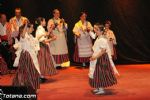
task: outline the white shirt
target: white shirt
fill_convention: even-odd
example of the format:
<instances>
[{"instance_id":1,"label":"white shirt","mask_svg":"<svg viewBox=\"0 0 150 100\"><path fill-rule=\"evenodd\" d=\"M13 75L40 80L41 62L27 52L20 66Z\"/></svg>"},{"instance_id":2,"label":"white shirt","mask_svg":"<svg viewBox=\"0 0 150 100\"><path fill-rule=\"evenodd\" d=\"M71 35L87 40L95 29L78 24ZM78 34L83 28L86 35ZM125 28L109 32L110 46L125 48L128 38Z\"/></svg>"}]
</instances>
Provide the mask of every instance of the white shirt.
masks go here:
<instances>
[{"instance_id":1,"label":"white shirt","mask_svg":"<svg viewBox=\"0 0 150 100\"><path fill-rule=\"evenodd\" d=\"M97 55L97 53L99 53L102 49L106 49L106 51L109 57L111 58L110 50L107 39L103 38L103 36L101 36L97 38L92 48L94 52L93 55Z\"/></svg>"},{"instance_id":2,"label":"white shirt","mask_svg":"<svg viewBox=\"0 0 150 100\"><path fill-rule=\"evenodd\" d=\"M2 36L6 35L6 23L3 27L2 23L0 23L0 35Z\"/></svg>"},{"instance_id":3,"label":"white shirt","mask_svg":"<svg viewBox=\"0 0 150 100\"><path fill-rule=\"evenodd\" d=\"M28 20L26 17L21 16L19 20L16 18L16 16L12 18L11 17L10 22L12 26L12 37L17 37L19 33L19 27L29 21Z\"/></svg>"},{"instance_id":4,"label":"white shirt","mask_svg":"<svg viewBox=\"0 0 150 100\"><path fill-rule=\"evenodd\" d=\"M39 42L41 42L47 39L45 36L42 36L42 38L41 35L44 35L46 32L43 26L41 26L41 25L37 27L36 34L36 36L37 40L40 36L41 37L40 39L39 38Z\"/></svg>"}]
</instances>

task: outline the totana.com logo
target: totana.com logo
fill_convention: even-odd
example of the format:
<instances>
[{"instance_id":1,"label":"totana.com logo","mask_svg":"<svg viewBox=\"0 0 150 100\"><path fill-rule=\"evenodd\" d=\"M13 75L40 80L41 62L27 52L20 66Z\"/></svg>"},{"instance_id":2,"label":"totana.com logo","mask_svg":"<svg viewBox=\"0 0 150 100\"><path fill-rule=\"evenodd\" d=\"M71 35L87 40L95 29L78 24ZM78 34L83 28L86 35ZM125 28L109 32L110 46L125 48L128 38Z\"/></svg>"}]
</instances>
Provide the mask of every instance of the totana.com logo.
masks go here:
<instances>
[{"instance_id":1,"label":"totana.com logo","mask_svg":"<svg viewBox=\"0 0 150 100\"><path fill-rule=\"evenodd\" d=\"M3 94L4 94L1 88L0 91L0 100L3 100Z\"/></svg>"},{"instance_id":2,"label":"totana.com logo","mask_svg":"<svg viewBox=\"0 0 150 100\"><path fill-rule=\"evenodd\" d=\"M14 94L11 93L6 93L6 91L4 91L4 89L0 89L0 100L9 99L10 100L10 99L15 99L16 100L17 99L17 100L19 99L22 100L22 99L32 99L33 98L33 99L36 99L37 98L37 95L34 93L33 94L24 93L24 94L18 93L18 94L14 93L14 91L11 91L11 92L13 92ZM11 88L10 90L12 90ZM3 91L4 91L4 92ZM10 92L10 91L9 92ZM4 93L5 92L5 93Z\"/></svg>"}]
</instances>

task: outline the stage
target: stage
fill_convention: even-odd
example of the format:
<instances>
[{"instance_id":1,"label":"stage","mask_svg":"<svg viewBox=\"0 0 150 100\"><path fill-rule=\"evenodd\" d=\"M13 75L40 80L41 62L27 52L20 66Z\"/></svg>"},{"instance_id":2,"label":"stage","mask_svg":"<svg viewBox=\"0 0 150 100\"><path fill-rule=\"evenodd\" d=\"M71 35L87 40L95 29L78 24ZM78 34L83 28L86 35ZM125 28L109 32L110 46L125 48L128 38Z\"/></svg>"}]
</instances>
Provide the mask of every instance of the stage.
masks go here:
<instances>
[{"instance_id":1,"label":"stage","mask_svg":"<svg viewBox=\"0 0 150 100\"><path fill-rule=\"evenodd\" d=\"M112 87L106 89L106 94L104 95L95 95L91 92L92 88L91 89L88 83L88 75L87 77L88 72L88 68L86 69L81 69L77 67L73 66L69 68L65 69L58 70L59 72L59 74L51 77L48 77L48 79L46 82L46 83L41 84L41 88L38 93L38 100L150 100L150 94L149 96L150 90L150 64L143 64L139 65L117 65L117 68L122 76L116 78L118 78L118 83L116 86ZM15 74L10 74L6 75L0 76L0 85L11 85L12 79L14 75Z\"/></svg>"}]
</instances>

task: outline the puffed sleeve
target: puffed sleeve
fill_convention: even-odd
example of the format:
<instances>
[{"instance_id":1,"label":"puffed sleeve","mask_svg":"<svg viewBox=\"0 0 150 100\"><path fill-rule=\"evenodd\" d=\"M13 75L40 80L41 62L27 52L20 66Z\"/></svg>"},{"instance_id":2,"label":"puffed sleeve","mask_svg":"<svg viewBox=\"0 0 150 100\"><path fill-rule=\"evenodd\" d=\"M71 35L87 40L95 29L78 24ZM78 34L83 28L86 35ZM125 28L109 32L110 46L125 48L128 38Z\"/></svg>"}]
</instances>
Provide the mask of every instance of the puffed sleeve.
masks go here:
<instances>
[{"instance_id":1,"label":"puffed sleeve","mask_svg":"<svg viewBox=\"0 0 150 100\"><path fill-rule=\"evenodd\" d=\"M93 28L92 24L88 21L88 26L92 32Z\"/></svg>"},{"instance_id":2,"label":"puffed sleeve","mask_svg":"<svg viewBox=\"0 0 150 100\"><path fill-rule=\"evenodd\" d=\"M76 23L73 29L73 33L78 36L80 35L79 30L78 23Z\"/></svg>"},{"instance_id":3,"label":"puffed sleeve","mask_svg":"<svg viewBox=\"0 0 150 100\"><path fill-rule=\"evenodd\" d=\"M107 45L107 40L103 39L102 38L99 42L99 48L102 49L107 49L108 43Z\"/></svg>"},{"instance_id":4,"label":"puffed sleeve","mask_svg":"<svg viewBox=\"0 0 150 100\"><path fill-rule=\"evenodd\" d=\"M46 38L43 36L41 35L45 34L45 29L44 31L43 27L39 26L36 31L36 37L35 35L36 39L38 39L39 42L41 42L45 40ZM42 37L41 38L41 36L42 36Z\"/></svg>"},{"instance_id":5,"label":"puffed sleeve","mask_svg":"<svg viewBox=\"0 0 150 100\"><path fill-rule=\"evenodd\" d=\"M42 32L40 28L41 27L37 27L36 34L35 35L37 36L34 36L38 39L40 36Z\"/></svg>"},{"instance_id":6,"label":"puffed sleeve","mask_svg":"<svg viewBox=\"0 0 150 100\"><path fill-rule=\"evenodd\" d=\"M92 39L96 39L96 33L95 33L92 31L90 31L89 34L90 35Z\"/></svg>"}]
</instances>

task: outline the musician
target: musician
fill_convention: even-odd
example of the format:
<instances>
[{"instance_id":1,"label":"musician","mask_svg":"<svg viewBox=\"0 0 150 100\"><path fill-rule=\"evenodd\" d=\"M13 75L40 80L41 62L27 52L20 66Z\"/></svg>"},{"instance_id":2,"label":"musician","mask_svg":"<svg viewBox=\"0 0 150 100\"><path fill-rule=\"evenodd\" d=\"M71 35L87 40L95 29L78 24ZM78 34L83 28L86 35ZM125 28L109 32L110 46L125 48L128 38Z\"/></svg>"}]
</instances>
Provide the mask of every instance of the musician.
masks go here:
<instances>
[{"instance_id":1,"label":"musician","mask_svg":"<svg viewBox=\"0 0 150 100\"><path fill-rule=\"evenodd\" d=\"M21 8L16 8L15 11L15 16L10 19L10 22L12 26L12 30L13 32L12 37L17 37L19 32L19 27L27 23L28 22L30 21L26 18L27 17L22 16Z\"/></svg>"},{"instance_id":2,"label":"musician","mask_svg":"<svg viewBox=\"0 0 150 100\"><path fill-rule=\"evenodd\" d=\"M93 30L93 28L90 22L86 20L87 16L86 12L81 12L80 16L80 20L76 23L73 29L73 34L74 32L76 43L74 44L76 44L74 56L74 61L77 62L82 63L83 68L84 67L86 66L86 62L89 62L89 59L92 55L92 40L90 36L89 32Z\"/></svg>"},{"instance_id":3,"label":"musician","mask_svg":"<svg viewBox=\"0 0 150 100\"><path fill-rule=\"evenodd\" d=\"M58 9L54 9L53 12L53 18L51 18L48 22L47 30L48 29L49 31L50 27L53 27L53 29L52 33L57 37L56 40L52 41L50 44L50 50L54 59L54 60L56 64L56 66L66 67L70 66L69 65L68 49L66 39L66 35L65 37L67 30L68 27L67 24L64 20L65 19L61 19L60 16L60 11ZM68 63L68 64L64 65L63 63L66 63L67 61Z\"/></svg>"}]
</instances>

